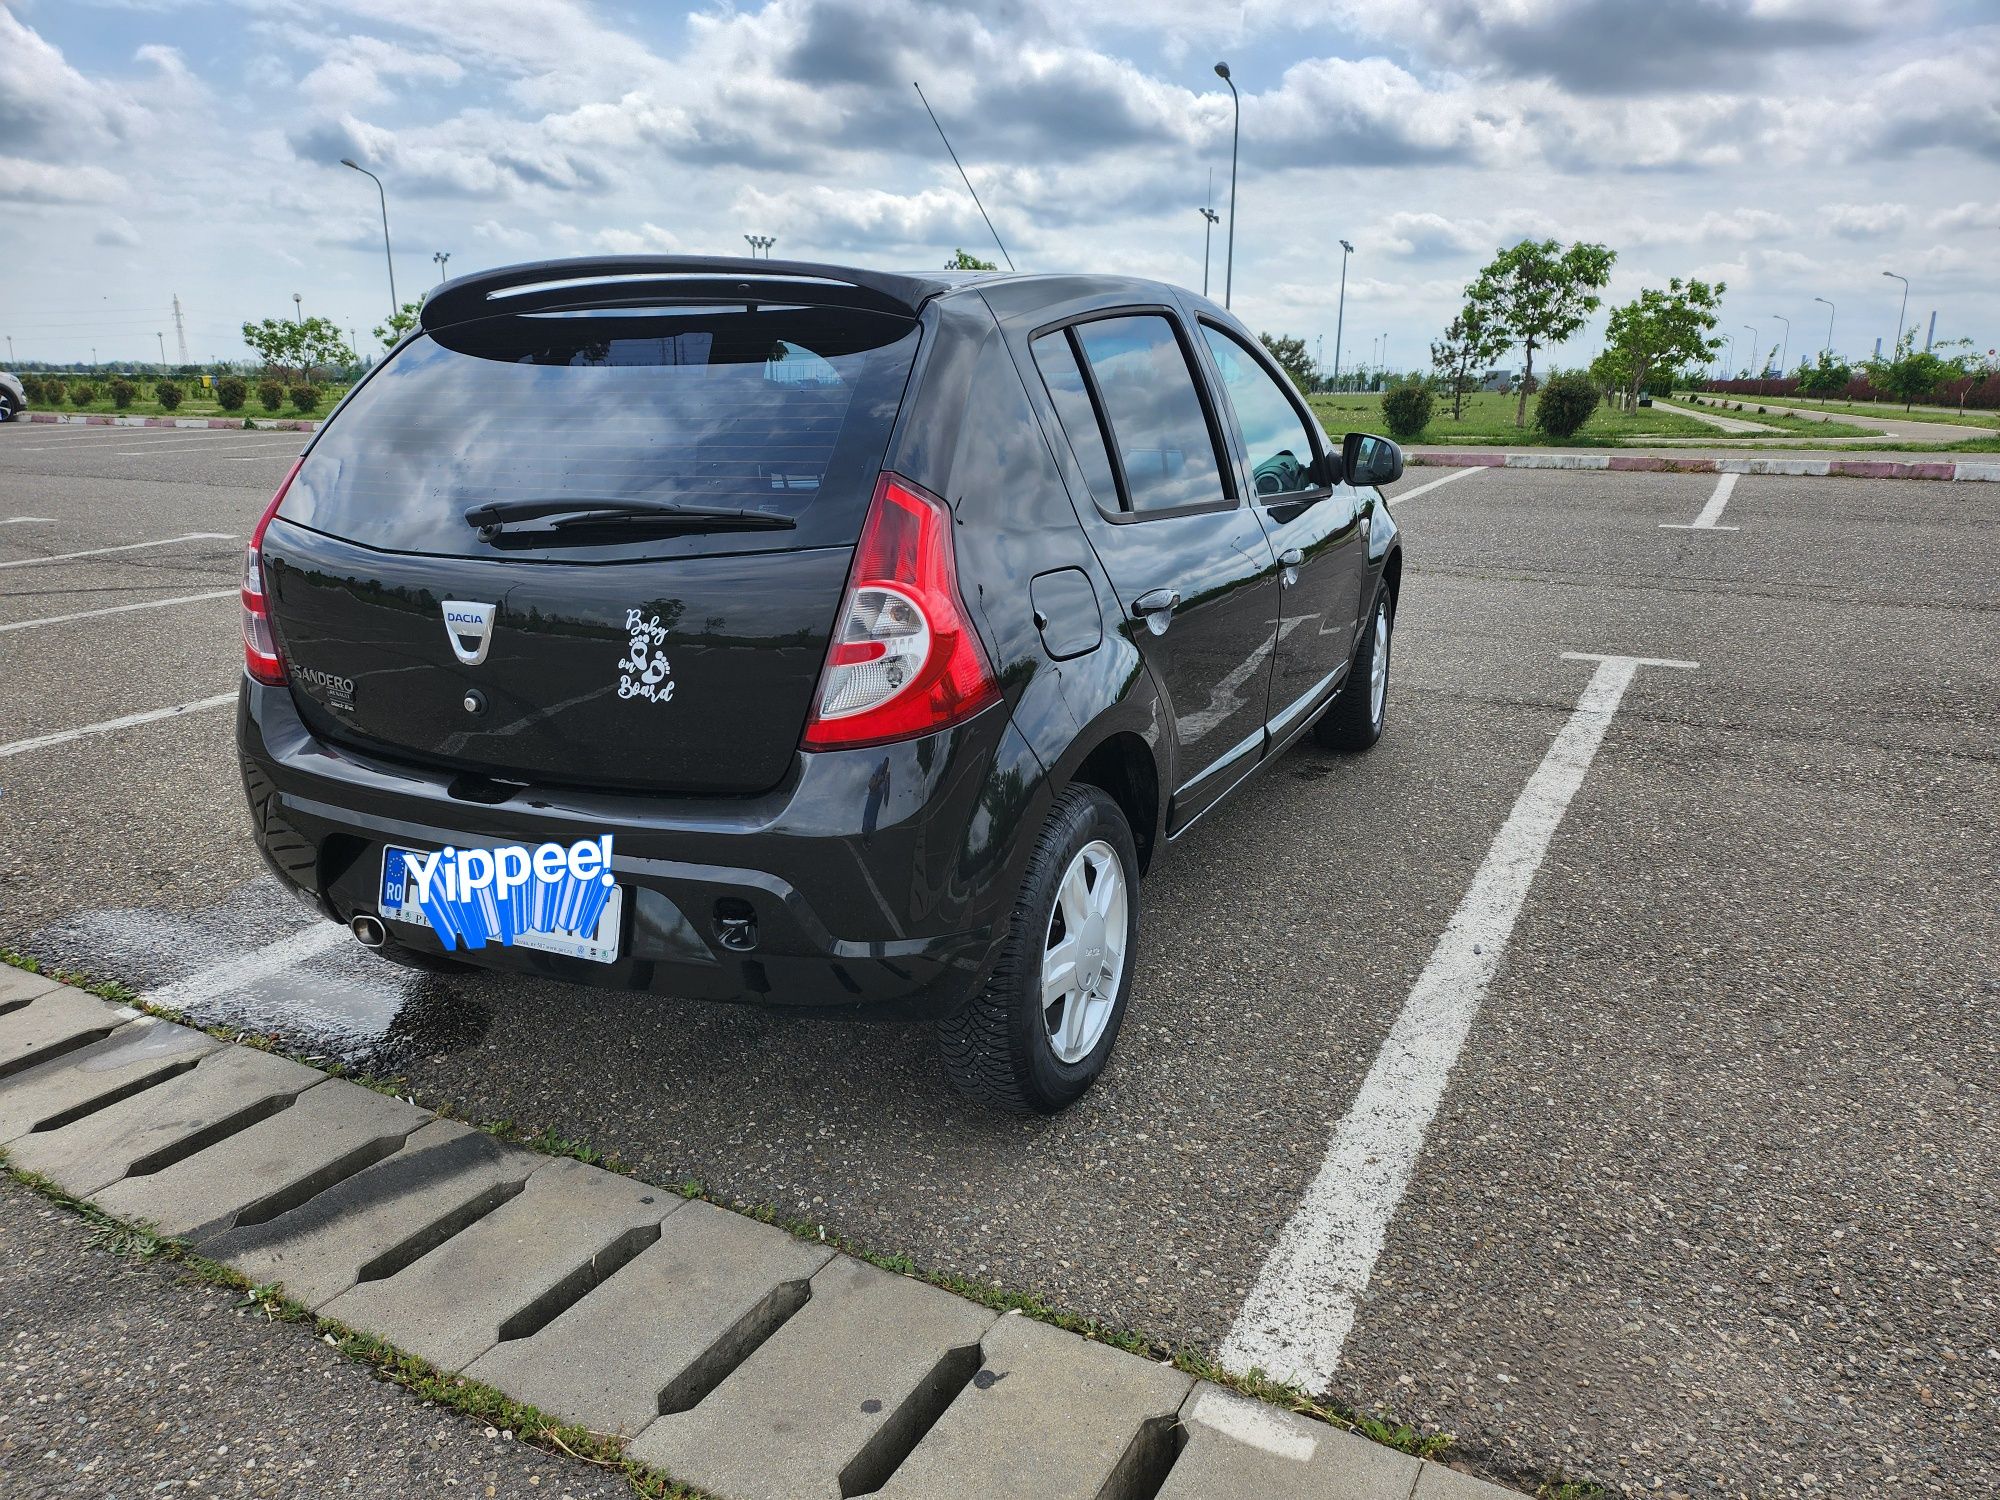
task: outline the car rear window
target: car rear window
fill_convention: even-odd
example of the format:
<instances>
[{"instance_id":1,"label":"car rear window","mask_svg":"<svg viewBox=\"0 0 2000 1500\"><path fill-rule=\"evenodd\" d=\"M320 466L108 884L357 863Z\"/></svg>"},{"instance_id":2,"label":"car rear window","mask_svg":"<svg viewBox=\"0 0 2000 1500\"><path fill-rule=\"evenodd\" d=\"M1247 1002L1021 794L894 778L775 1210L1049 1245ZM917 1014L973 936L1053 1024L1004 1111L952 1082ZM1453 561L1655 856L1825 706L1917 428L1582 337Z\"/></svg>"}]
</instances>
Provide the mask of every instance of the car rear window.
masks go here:
<instances>
[{"instance_id":1,"label":"car rear window","mask_svg":"<svg viewBox=\"0 0 2000 1500\"><path fill-rule=\"evenodd\" d=\"M795 530L654 535L642 541L560 549L566 561L606 550L654 554L849 543L857 534L914 359L919 330L911 318L845 307L706 303L642 308L564 310L501 316L427 333L402 348L360 388L314 443L279 513L287 520L384 550L471 556L492 555L462 514L472 505L503 500L642 500L775 512L795 520Z\"/></svg>"}]
</instances>

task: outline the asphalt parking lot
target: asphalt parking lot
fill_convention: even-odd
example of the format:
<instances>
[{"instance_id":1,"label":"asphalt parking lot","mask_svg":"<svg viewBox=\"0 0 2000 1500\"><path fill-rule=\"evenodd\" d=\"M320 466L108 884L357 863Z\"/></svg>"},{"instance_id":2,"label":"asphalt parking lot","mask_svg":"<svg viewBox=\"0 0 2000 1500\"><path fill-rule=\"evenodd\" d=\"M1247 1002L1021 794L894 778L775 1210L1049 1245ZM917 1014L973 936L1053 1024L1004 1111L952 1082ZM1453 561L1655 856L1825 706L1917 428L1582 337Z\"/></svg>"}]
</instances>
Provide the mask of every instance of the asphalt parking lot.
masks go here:
<instances>
[{"instance_id":1,"label":"asphalt parking lot","mask_svg":"<svg viewBox=\"0 0 2000 1500\"><path fill-rule=\"evenodd\" d=\"M1410 554L1385 740L1361 760L1298 747L1175 848L1150 878L1138 990L1115 1061L1096 1092L1058 1120L1021 1122L972 1113L944 1085L921 1029L850 1026L494 978L422 978L383 968L339 935L300 961L302 909L273 890L249 845L230 745L241 543L299 444L299 435L8 426L0 431L0 942L408 1079L422 1099L587 1140L655 1181L687 1179L936 1268L1037 1293L1060 1307L1214 1350L1225 1342L1512 812L1599 669L1580 652L1699 663L1636 667L1554 829L1325 1381L1340 1400L1458 1436L1458 1452L1500 1479L1563 1474L1638 1494L1968 1495L2000 1491L2000 902L2000 486L1748 476L1718 493L1716 476L1470 471L1434 488L1421 468L1393 491Z\"/></svg>"}]
</instances>

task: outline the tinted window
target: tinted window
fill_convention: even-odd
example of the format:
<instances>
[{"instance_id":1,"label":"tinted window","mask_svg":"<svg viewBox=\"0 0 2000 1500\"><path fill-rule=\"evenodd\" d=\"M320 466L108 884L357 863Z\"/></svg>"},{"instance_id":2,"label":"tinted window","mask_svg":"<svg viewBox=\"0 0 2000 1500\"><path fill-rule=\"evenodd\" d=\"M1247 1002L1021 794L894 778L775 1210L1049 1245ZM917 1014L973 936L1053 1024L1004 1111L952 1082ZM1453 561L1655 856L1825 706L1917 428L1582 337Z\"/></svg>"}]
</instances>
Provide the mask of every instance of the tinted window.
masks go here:
<instances>
[{"instance_id":1,"label":"tinted window","mask_svg":"<svg viewBox=\"0 0 2000 1500\"><path fill-rule=\"evenodd\" d=\"M1033 353L1060 421L1096 502L1109 511L1122 508L1102 428L1074 353L1068 331L1057 331L1034 340Z\"/></svg>"},{"instance_id":2,"label":"tinted window","mask_svg":"<svg viewBox=\"0 0 2000 1500\"><path fill-rule=\"evenodd\" d=\"M1210 503L1227 499L1208 424L1183 350L1165 316L1147 314L1076 324L1075 331L1097 386L1122 469L1131 506L1141 512Z\"/></svg>"},{"instance_id":3,"label":"tinted window","mask_svg":"<svg viewBox=\"0 0 2000 1500\"><path fill-rule=\"evenodd\" d=\"M1215 360L1245 440L1255 493L1263 497L1315 489L1310 472L1315 453L1307 427L1283 389L1260 362L1231 335L1204 323L1201 329Z\"/></svg>"},{"instance_id":4,"label":"tinted window","mask_svg":"<svg viewBox=\"0 0 2000 1500\"><path fill-rule=\"evenodd\" d=\"M796 520L796 530L652 536L642 544L648 554L851 542L858 532L914 356L918 335L914 321L843 307L705 305L505 315L435 332L411 342L365 384L314 444L281 510L286 519L385 550L491 556L462 516L465 508L491 499L633 499L779 512ZM595 549L569 547L561 555L572 560Z\"/></svg>"}]
</instances>

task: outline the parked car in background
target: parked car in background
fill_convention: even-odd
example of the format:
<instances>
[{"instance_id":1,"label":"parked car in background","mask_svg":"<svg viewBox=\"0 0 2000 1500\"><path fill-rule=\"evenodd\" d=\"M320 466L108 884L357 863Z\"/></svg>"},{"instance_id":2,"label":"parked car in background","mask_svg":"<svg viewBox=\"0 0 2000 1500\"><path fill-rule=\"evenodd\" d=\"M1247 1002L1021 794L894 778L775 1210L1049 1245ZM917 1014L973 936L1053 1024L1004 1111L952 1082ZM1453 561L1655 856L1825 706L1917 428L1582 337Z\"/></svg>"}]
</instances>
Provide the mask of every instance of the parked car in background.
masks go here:
<instances>
[{"instance_id":1,"label":"parked car in background","mask_svg":"<svg viewBox=\"0 0 2000 1500\"><path fill-rule=\"evenodd\" d=\"M26 391L20 379L11 373L0 371L0 422L10 421L28 406Z\"/></svg>"},{"instance_id":2,"label":"parked car in background","mask_svg":"<svg viewBox=\"0 0 2000 1500\"><path fill-rule=\"evenodd\" d=\"M257 842L274 871L385 956L420 966L462 962L615 988L933 1021L949 1073L972 1096L1009 1109L1053 1111L1077 1099L1102 1070L1119 1031L1137 968L1142 874L1172 840L1300 736L1358 752L1381 735L1403 553L1378 486L1401 475L1396 445L1358 432L1333 444L1254 336L1218 304L1161 283L1099 275L910 275L762 260L638 257L552 262L479 273L432 292L417 332L366 377L316 436L256 527L246 558L239 750ZM611 872L582 931L524 915L510 937L467 949L411 892L437 851L608 838Z\"/></svg>"}]
</instances>

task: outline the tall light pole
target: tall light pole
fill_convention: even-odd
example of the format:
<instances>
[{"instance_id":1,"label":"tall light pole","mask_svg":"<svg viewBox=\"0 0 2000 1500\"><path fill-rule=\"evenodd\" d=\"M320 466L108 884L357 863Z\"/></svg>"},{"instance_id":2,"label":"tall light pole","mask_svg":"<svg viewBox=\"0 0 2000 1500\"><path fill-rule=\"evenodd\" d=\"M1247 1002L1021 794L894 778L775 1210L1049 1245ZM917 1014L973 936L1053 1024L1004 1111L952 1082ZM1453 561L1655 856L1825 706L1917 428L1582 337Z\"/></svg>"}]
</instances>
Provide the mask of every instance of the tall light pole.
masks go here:
<instances>
[{"instance_id":1,"label":"tall light pole","mask_svg":"<svg viewBox=\"0 0 2000 1500\"><path fill-rule=\"evenodd\" d=\"M1835 305L1831 300L1817 296L1812 299L1829 307L1829 320L1825 351L1830 356L1831 342L1833 334L1835 313Z\"/></svg>"},{"instance_id":2,"label":"tall light pole","mask_svg":"<svg viewBox=\"0 0 2000 1500\"><path fill-rule=\"evenodd\" d=\"M450 258L450 252L434 252L432 259L438 267L440 285L446 278L446 266Z\"/></svg>"},{"instance_id":3,"label":"tall light pole","mask_svg":"<svg viewBox=\"0 0 2000 1500\"><path fill-rule=\"evenodd\" d=\"M296 291L292 294L295 305L295 323L302 327L302 294Z\"/></svg>"},{"instance_id":4,"label":"tall light pole","mask_svg":"<svg viewBox=\"0 0 2000 1500\"><path fill-rule=\"evenodd\" d=\"M1779 376L1783 377L1788 367L1789 325L1789 320L1782 315L1771 315L1785 325L1779 367Z\"/></svg>"},{"instance_id":5,"label":"tall light pole","mask_svg":"<svg viewBox=\"0 0 2000 1500\"><path fill-rule=\"evenodd\" d=\"M1234 122L1232 136L1232 158L1228 233L1227 238L1225 284L1225 307L1230 307L1233 288L1233 245L1238 167L1238 149L1240 141L1240 96L1233 81L1227 62L1218 62L1213 70L1230 88L1234 102Z\"/></svg>"},{"instance_id":6,"label":"tall light pole","mask_svg":"<svg viewBox=\"0 0 2000 1500\"><path fill-rule=\"evenodd\" d=\"M164 351L164 340L163 331L156 332L156 338L159 342L160 365L164 368L166 363ZM10 361L12 351L10 338Z\"/></svg>"},{"instance_id":7,"label":"tall light pole","mask_svg":"<svg viewBox=\"0 0 2000 1500\"><path fill-rule=\"evenodd\" d=\"M770 249L775 243L775 236L751 234L745 234L744 237L750 248L752 258L757 258L760 250L764 259L770 259Z\"/></svg>"},{"instance_id":8,"label":"tall light pole","mask_svg":"<svg viewBox=\"0 0 2000 1500\"><path fill-rule=\"evenodd\" d=\"M1344 290L1348 256L1353 252L1352 244L1343 238L1339 242L1343 251L1341 270L1339 299L1337 312L1336 351L1334 374L1336 386L1338 382L1344 324Z\"/></svg>"},{"instance_id":9,"label":"tall light pole","mask_svg":"<svg viewBox=\"0 0 2000 1500\"><path fill-rule=\"evenodd\" d=\"M1755 353L1759 341L1759 337L1753 325L1743 325L1745 329L1750 335L1751 341L1749 347L1750 352ZM1758 376L1761 378L1761 368Z\"/></svg>"},{"instance_id":10,"label":"tall light pole","mask_svg":"<svg viewBox=\"0 0 2000 1500\"><path fill-rule=\"evenodd\" d=\"M351 159L343 158L340 163L367 176L377 185L384 235L385 255L391 299L391 325L401 310L397 298L393 270L393 262L386 209L386 193L378 176L359 165Z\"/></svg>"},{"instance_id":11,"label":"tall light pole","mask_svg":"<svg viewBox=\"0 0 2000 1500\"><path fill-rule=\"evenodd\" d=\"M1891 348L1891 357L1894 358L1900 346L1904 331L1903 320L1906 314L1909 285L1907 278L1885 270L1882 274L1886 277L1899 280L1903 285L1903 295Z\"/></svg>"},{"instance_id":12,"label":"tall light pole","mask_svg":"<svg viewBox=\"0 0 2000 1500\"><path fill-rule=\"evenodd\" d=\"M1725 378L1734 379L1735 362L1733 333L1725 335L1728 350L1724 374Z\"/></svg>"}]
</instances>

